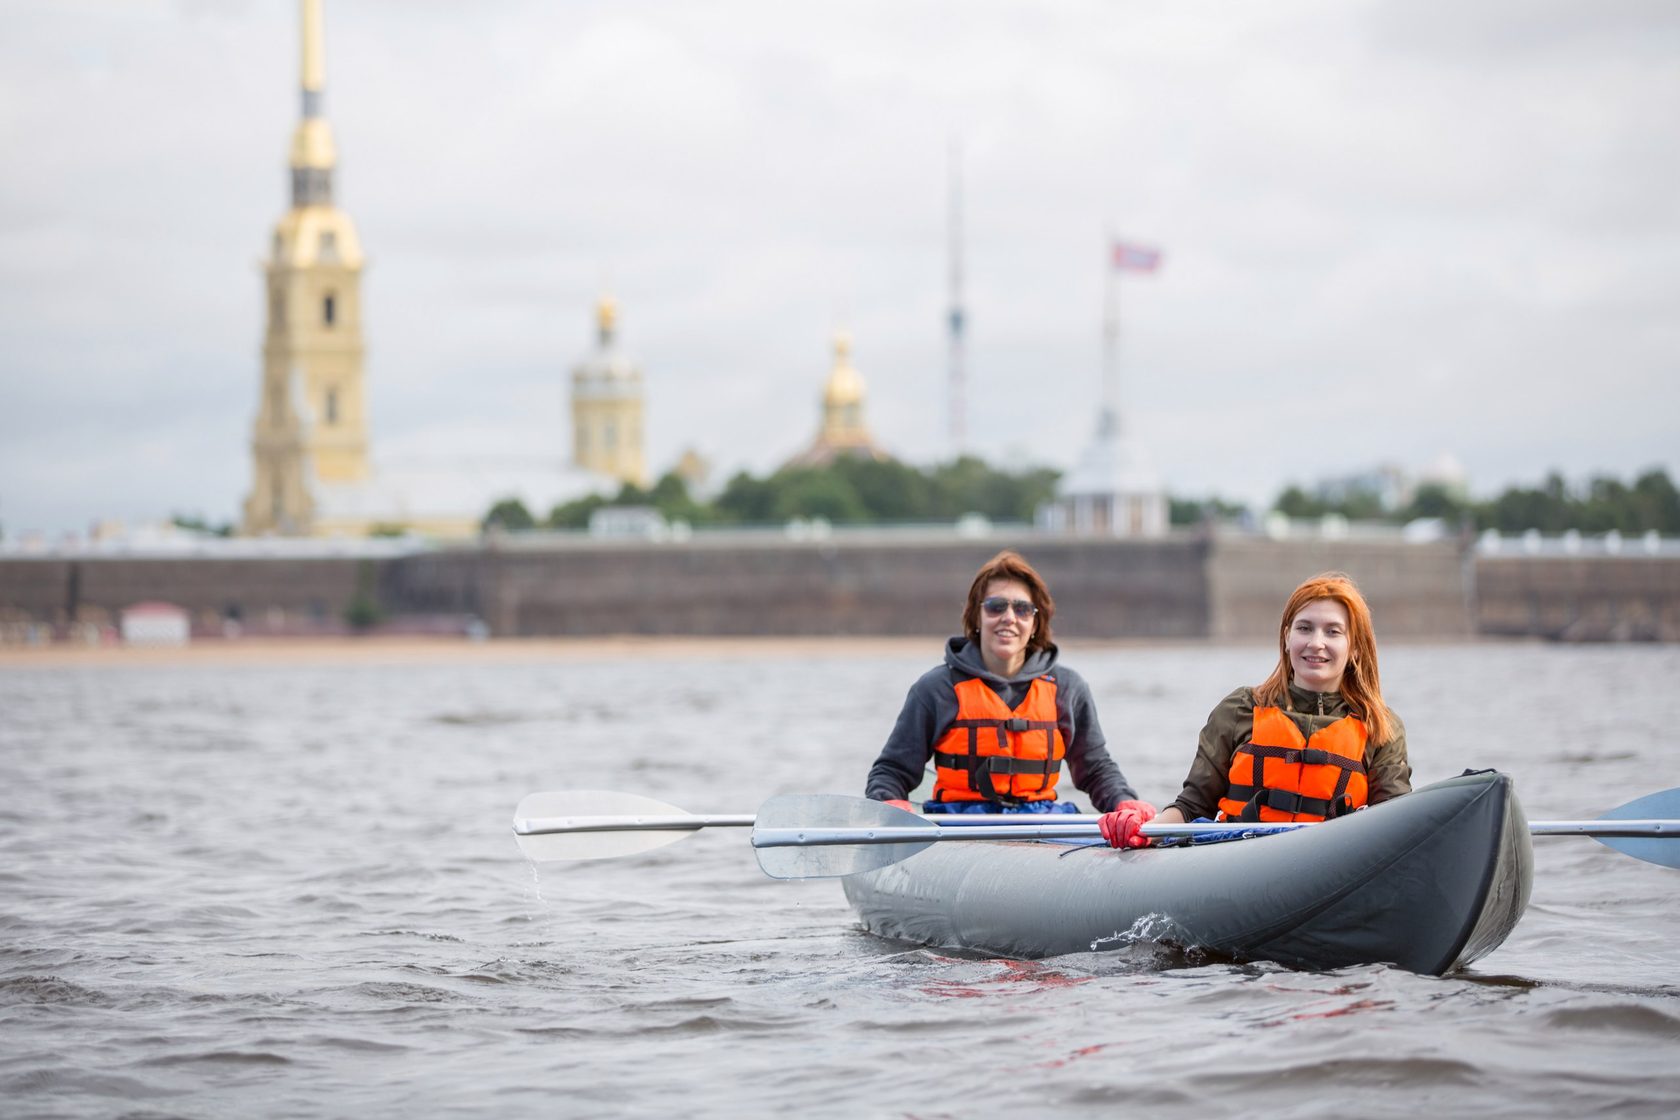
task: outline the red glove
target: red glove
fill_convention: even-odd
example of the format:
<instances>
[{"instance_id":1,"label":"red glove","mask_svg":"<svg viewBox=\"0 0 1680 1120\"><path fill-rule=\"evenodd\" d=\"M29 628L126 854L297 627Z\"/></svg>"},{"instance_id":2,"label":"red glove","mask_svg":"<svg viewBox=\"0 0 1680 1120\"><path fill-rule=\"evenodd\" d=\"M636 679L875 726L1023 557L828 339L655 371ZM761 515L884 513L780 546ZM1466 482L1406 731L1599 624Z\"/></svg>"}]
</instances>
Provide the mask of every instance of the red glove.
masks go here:
<instances>
[{"instance_id":1,"label":"red glove","mask_svg":"<svg viewBox=\"0 0 1680 1120\"><path fill-rule=\"evenodd\" d=\"M895 799L882 802L886 805L908 812L914 812L913 806L908 800L900 799Z\"/></svg>"},{"instance_id":2,"label":"red glove","mask_svg":"<svg viewBox=\"0 0 1680 1120\"><path fill-rule=\"evenodd\" d=\"M1143 801L1130 800L1119 803L1114 810L1102 815L1099 821L1099 829L1104 839L1114 848L1140 848L1149 846L1152 840L1138 831L1142 825L1156 816L1157 811L1153 805Z\"/></svg>"}]
</instances>

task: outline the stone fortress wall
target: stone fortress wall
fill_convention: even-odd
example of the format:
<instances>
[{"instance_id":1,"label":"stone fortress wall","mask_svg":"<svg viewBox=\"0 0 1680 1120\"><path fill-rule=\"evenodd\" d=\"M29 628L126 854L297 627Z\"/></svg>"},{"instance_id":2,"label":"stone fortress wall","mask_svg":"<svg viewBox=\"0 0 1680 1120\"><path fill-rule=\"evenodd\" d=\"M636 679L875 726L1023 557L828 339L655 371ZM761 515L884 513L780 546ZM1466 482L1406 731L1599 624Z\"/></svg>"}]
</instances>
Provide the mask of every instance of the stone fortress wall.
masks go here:
<instances>
[{"instance_id":1,"label":"stone fortress wall","mask_svg":"<svg viewBox=\"0 0 1680 1120\"><path fill-rule=\"evenodd\" d=\"M89 635L138 601L165 601L188 610L196 636L331 633L346 630L346 611L358 597L376 606L384 629L443 632L483 628L492 636L691 635L697 636L942 635L956 632L964 591L978 566L1002 547L1017 547L1044 574L1057 600L1056 633L1070 639L1270 640L1286 593L1304 577L1332 567L1350 572L1367 592L1383 638L1454 640L1478 635L1573 640L1680 640L1680 553L1635 551L1623 554L1486 554L1459 541L1338 540L1183 534L1156 540L1085 539L996 532L980 540L932 532L858 531L800 540L779 534L717 533L664 542L522 537L436 550L393 547L371 553L320 548L270 556L255 548L170 555L0 556L0 642Z\"/></svg>"}]
</instances>

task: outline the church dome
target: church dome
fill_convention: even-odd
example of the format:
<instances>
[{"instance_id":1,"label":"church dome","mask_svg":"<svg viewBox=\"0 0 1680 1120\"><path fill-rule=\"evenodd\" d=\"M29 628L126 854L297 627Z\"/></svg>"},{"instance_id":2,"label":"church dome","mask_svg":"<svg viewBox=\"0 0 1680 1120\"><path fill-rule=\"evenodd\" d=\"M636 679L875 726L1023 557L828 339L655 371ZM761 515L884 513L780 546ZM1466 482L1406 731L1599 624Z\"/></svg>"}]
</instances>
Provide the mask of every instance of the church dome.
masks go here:
<instances>
[{"instance_id":1,"label":"church dome","mask_svg":"<svg viewBox=\"0 0 1680 1120\"><path fill-rule=\"evenodd\" d=\"M824 394L824 404L830 408L861 404L865 395L865 389L862 377L851 364L849 358L851 343L850 336L843 331L836 335L834 344L835 360L827 381Z\"/></svg>"}]
</instances>

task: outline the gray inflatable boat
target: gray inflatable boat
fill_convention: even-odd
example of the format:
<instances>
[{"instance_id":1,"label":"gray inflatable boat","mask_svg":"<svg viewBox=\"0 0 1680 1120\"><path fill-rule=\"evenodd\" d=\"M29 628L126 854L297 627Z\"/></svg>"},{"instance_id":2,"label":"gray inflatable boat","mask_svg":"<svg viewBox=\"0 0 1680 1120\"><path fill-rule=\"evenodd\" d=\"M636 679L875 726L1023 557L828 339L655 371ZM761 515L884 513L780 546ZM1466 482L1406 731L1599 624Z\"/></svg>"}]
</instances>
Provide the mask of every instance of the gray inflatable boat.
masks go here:
<instances>
[{"instance_id":1,"label":"gray inflatable boat","mask_svg":"<svg viewBox=\"0 0 1680 1120\"><path fill-rule=\"evenodd\" d=\"M1532 855L1528 826L1507 775L1484 771L1437 783L1394 800L1313 827L1223 843L1126 851L1043 841L979 841L937 844L899 863L843 879L845 893L869 932L931 945L1034 958L1114 948L1136 940L1163 942L1239 961L1266 960L1312 971L1379 962L1426 974L1441 974L1462 967L1499 947L1524 912L1531 889Z\"/></svg>"}]
</instances>

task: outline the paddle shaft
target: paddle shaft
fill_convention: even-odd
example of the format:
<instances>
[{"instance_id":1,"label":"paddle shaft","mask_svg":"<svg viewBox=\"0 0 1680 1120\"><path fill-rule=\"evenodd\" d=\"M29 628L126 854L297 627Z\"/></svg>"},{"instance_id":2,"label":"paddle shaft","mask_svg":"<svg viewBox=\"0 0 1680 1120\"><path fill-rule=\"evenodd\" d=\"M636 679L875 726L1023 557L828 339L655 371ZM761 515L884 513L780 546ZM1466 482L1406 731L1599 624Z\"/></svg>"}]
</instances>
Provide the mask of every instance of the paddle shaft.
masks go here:
<instances>
[{"instance_id":1,"label":"paddle shaft","mask_svg":"<svg viewBox=\"0 0 1680 1120\"><path fill-rule=\"evenodd\" d=\"M1070 838L1094 836L1100 814L942 814L921 818L923 824L899 831L925 840L927 824L961 830L967 839L1048 838ZM754 827L756 818L754 814L708 815L586 816L515 819L512 830L519 836L541 836L588 832L695 831L710 827ZM1231 831L1232 825L1203 823L1178 825L1145 825L1146 834L1154 836L1190 836L1205 832ZM849 839L827 839L821 843L850 843L857 834L855 830L844 834ZM755 846L796 846L801 841L787 839L771 845L755 842ZM1049 817L1056 821L1055 825L1027 823ZM759 830L759 835L773 832L810 830ZM1024 822L1017 824L1001 824L1008 821Z\"/></svg>"},{"instance_id":2,"label":"paddle shaft","mask_svg":"<svg viewBox=\"0 0 1680 1120\"><path fill-rule=\"evenodd\" d=\"M872 844L919 843L948 840L1092 839L1101 836L1095 823L1074 823L949 827L931 830L924 824L906 827L836 828L755 828L751 842L755 848ZM1155 838L1179 838L1247 832L1283 832L1305 827L1305 823L1247 825L1213 822L1175 824L1145 823L1140 830L1142 834Z\"/></svg>"},{"instance_id":3,"label":"paddle shaft","mask_svg":"<svg viewBox=\"0 0 1680 1120\"><path fill-rule=\"evenodd\" d=\"M1095 815L1070 815L1053 823L1038 823L1026 815L950 814L951 819L921 818L924 823L909 827L857 829L757 829L752 840L755 847L773 847L860 843L893 843L932 839L926 824L938 824L941 837L949 829L961 839L1085 839L1097 834ZM581 832L694 831L710 827L754 827L754 814L682 815L549 817L515 820L513 830L517 835L532 836ZM1571 820L1529 822L1533 836L1572 835L1639 837L1680 837L1680 820L1646 819L1642 820ZM1148 822L1139 831L1153 838L1180 838L1235 831L1258 833L1286 831L1301 827L1307 822L1207 822L1172 824ZM1022 822L1009 824L991 823L1006 820Z\"/></svg>"},{"instance_id":4,"label":"paddle shaft","mask_svg":"<svg viewBox=\"0 0 1680 1120\"><path fill-rule=\"evenodd\" d=\"M648 831L695 831L710 827L753 827L756 817L752 814L716 815L681 815L541 817L515 819L513 829L517 835L532 836L585 832Z\"/></svg>"},{"instance_id":5,"label":"paddle shaft","mask_svg":"<svg viewBox=\"0 0 1680 1120\"><path fill-rule=\"evenodd\" d=\"M1100 834L1093 824L1073 822L1062 824L1031 824L929 829L925 823L907 827L837 828L755 828L751 842L755 848L768 848L866 844L924 843L947 840L1089 839ZM1680 819L1648 819L1644 820L1594 820L1530 822L1530 833L1536 836L1570 835L1680 838ZM1223 833L1263 833L1284 832L1310 826L1311 822L1228 822L1165 824L1150 822L1141 826L1140 833L1153 838L1181 838Z\"/></svg>"},{"instance_id":6,"label":"paddle shaft","mask_svg":"<svg viewBox=\"0 0 1680 1120\"><path fill-rule=\"evenodd\" d=\"M777 878L850 874L895 863L940 840L1098 839L1100 815L1065 813L975 813L918 815L870 799L828 794L773 797L754 814L695 814L642 795L595 790L530 793L516 808L513 830L523 854L537 862L608 858L650 851L711 827L750 827L761 867ZM1665 842L1680 837L1680 792L1680 788L1650 794L1623 805L1594 820L1540 821L1529 824L1532 836L1586 835L1624 854L1661 866L1680 869L1680 846ZM1140 828L1146 837L1232 839L1305 827L1295 822L1204 822L1169 824L1151 820Z\"/></svg>"},{"instance_id":7,"label":"paddle shaft","mask_svg":"<svg viewBox=\"0 0 1680 1120\"><path fill-rule=\"evenodd\" d=\"M1680 838L1680 819L1599 819L1595 820L1566 820L1529 822L1530 834L1536 836L1576 835L1623 837Z\"/></svg>"}]
</instances>

